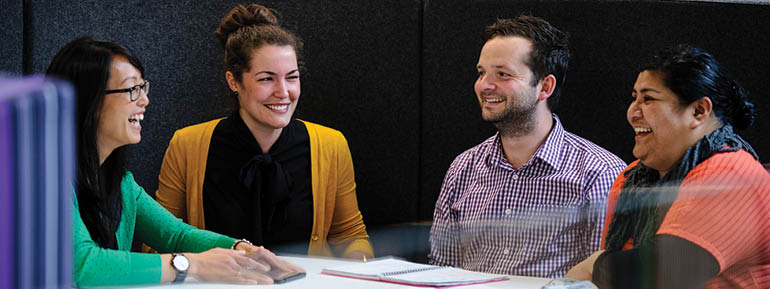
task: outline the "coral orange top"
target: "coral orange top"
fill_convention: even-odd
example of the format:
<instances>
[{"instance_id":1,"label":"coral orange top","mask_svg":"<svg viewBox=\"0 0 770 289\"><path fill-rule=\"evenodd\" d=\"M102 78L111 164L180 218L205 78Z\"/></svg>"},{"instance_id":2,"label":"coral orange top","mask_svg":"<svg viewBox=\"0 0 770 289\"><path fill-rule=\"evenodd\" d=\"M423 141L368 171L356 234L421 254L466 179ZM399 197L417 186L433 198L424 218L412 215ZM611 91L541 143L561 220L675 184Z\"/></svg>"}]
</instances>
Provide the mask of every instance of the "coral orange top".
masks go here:
<instances>
[{"instance_id":1,"label":"coral orange top","mask_svg":"<svg viewBox=\"0 0 770 289\"><path fill-rule=\"evenodd\" d=\"M714 256L720 266L719 274L705 284L703 288L770 288L770 174L750 154L743 150L733 152L716 153L689 172L681 184L678 195L664 219L657 233L672 235L689 241L703 248ZM604 248L608 229L611 224L622 186L626 179L624 172L638 164L638 159L623 171L612 186L609 198L603 235L602 248ZM624 249L633 248L633 241L629 240Z\"/></svg>"}]
</instances>

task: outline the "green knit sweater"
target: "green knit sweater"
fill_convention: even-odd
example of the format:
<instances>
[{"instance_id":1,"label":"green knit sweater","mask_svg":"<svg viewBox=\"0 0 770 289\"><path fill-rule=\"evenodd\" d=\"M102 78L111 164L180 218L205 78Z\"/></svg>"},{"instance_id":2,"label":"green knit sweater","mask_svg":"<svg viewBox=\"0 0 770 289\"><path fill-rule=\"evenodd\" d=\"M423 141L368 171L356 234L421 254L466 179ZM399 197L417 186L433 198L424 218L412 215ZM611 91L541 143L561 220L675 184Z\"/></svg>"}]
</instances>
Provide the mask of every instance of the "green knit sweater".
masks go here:
<instances>
[{"instance_id":1,"label":"green knit sweater","mask_svg":"<svg viewBox=\"0 0 770 289\"><path fill-rule=\"evenodd\" d=\"M166 210L153 199L135 182L132 174L127 171L121 183L122 197L122 208L121 220L116 233L118 250L100 248L92 239L89 232L80 216L76 194L73 194L73 234L74 262L73 273L76 287L160 283L162 265L160 255L154 254L130 252L134 233L138 238L160 252L202 252L215 247L230 248L235 239L208 231L198 229L184 223Z\"/></svg>"}]
</instances>

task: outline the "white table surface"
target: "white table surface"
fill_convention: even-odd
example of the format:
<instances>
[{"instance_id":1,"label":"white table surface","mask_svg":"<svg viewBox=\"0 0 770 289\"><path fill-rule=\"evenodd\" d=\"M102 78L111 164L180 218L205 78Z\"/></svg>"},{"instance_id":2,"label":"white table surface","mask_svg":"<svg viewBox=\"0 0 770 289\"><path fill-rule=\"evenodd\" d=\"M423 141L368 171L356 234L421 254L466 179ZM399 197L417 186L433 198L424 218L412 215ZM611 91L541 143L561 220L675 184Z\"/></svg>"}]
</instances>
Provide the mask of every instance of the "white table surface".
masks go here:
<instances>
[{"instance_id":1,"label":"white table surface","mask_svg":"<svg viewBox=\"0 0 770 289\"><path fill-rule=\"evenodd\" d=\"M201 283L195 280L188 280L184 283L180 284L168 284L152 286L142 286L142 288L271 288L284 289L296 288L323 289L327 288L331 289L380 288L427 288L425 287L416 287L383 282L372 281L325 275L320 273L322 269L327 267L344 265L357 263L354 261L339 259L309 257L281 256L281 258L300 266L306 270L307 276L301 279L282 284L276 284L267 286L259 285L242 285L211 283ZM551 279L529 277L509 276L510 280L505 281L455 287L450 288L468 289L489 288L526 288L539 289Z\"/></svg>"}]
</instances>

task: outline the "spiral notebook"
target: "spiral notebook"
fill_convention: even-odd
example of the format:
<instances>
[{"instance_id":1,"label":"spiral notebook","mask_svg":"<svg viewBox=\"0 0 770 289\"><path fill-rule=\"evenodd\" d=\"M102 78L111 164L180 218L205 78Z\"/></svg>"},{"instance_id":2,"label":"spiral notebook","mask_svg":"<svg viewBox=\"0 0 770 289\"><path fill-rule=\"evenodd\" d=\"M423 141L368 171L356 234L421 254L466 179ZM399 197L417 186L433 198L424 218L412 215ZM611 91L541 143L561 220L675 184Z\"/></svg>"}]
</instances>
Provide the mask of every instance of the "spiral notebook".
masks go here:
<instances>
[{"instance_id":1,"label":"spiral notebook","mask_svg":"<svg viewBox=\"0 0 770 289\"><path fill-rule=\"evenodd\" d=\"M326 268L322 270L322 274L345 277L386 282L408 285L426 287L443 287L476 284L508 280L508 276L485 273L475 272L452 267L446 267L421 264L395 259L380 259L358 264Z\"/></svg>"}]
</instances>

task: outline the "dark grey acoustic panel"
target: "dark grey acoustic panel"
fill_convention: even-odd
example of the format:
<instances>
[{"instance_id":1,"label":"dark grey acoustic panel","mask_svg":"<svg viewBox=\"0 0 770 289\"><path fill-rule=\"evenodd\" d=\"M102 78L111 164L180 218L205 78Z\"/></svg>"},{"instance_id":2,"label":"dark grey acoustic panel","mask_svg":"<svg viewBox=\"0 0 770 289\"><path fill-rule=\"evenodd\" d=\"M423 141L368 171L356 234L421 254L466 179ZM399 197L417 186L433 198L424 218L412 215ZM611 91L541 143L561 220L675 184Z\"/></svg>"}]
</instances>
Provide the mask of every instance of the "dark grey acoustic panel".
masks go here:
<instances>
[{"instance_id":1,"label":"dark grey acoustic panel","mask_svg":"<svg viewBox=\"0 0 770 289\"><path fill-rule=\"evenodd\" d=\"M419 186L419 126L420 80L421 4L417 1L297 1L291 9L285 9L286 18L295 20L300 35L305 39L306 49L305 57L307 69L304 80L303 98L296 115L301 118L329 125L342 131L348 139L355 165L359 204L369 227L416 220L418 214Z\"/></svg>"},{"instance_id":2,"label":"dark grey acoustic panel","mask_svg":"<svg viewBox=\"0 0 770 289\"><path fill-rule=\"evenodd\" d=\"M213 30L220 16L226 12L226 8L201 5L191 5L173 1L84 1L80 2L62 1L31 1L29 7L34 25L29 53L34 72L43 72L56 52L68 42L80 36L88 35L121 43L131 48L143 62L145 69L145 77L153 82L149 105L145 117L141 144L132 146L130 167L140 185L153 195L157 185L157 177L162 158L169 139L175 130L184 126L218 117L230 105L225 96L221 60L213 36Z\"/></svg>"},{"instance_id":3,"label":"dark grey acoustic panel","mask_svg":"<svg viewBox=\"0 0 770 289\"><path fill-rule=\"evenodd\" d=\"M22 0L3 0L0 4L1 7L0 12L0 39L0 72L18 75L23 74L23 61L22 57L23 47L23 9Z\"/></svg>"},{"instance_id":4,"label":"dark grey acoustic panel","mask_svg":"<svg viewBox=\"0 0 770 289\"><path fill-rule=\"evenodd\" d=\"M766 95L770 85L766 78L770 73L770 57L764 48L770 39L770 6L737 4L684 2L575 1L480 1L445 0L426 2L424 13L422 122L423 130L421 153L422 160L420 218L429 220L445 173L455 156L494 134L494 126L482 122L473 87L476 76L475 66L483 43L482 34L485 26L494 23L497 18L511 18L523 13L542 17L571 34L570 45L573 55L559 107L555 110L567 130L593 141L613 152L628 162L634 159L631 153L633 142L632 133L625 116L637 70L656 50L679 43L690 43L711 52L753 95L758 114L758 124L742 133L764 159L770 157L770 135L762 131L769 125L770 100Z\"/></svg>"},{"instance_id":5,"label":"dark grey acoustic panel","mask_svg":"<svg viewBox=\"0 0 770 289\"><path fill-rule=\"evenodd\" d=\"M419 25L421 5L418 1L262 1L258 3L278 10L285 26L296 31L305 41L305 61L307 70L302 76L302 94L296 117L338 129L347 136L355 164L359 203L366 223L369 227L416 219L419 190L418 170L420 47L421 30ZM240 1L53 1L33 1L29 4L34 25L29 53L34 72L43 72L55 53L69 41L81 35L91 35L116 41L129 46L143 61L146 68L146 78L154 81L144 125L142 142L134 147L130 166L140 184L152 195L157 187L157 174L169 140L175 130L188 125L224 116L231 104L225 84L221 50L212 35L222 17Z\"/></svg>"}]
</instances>

